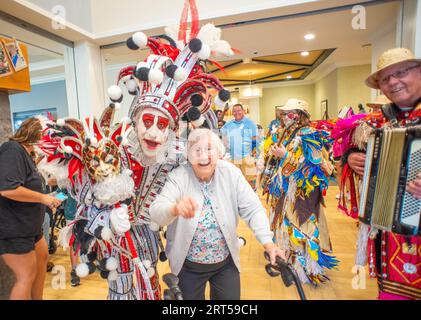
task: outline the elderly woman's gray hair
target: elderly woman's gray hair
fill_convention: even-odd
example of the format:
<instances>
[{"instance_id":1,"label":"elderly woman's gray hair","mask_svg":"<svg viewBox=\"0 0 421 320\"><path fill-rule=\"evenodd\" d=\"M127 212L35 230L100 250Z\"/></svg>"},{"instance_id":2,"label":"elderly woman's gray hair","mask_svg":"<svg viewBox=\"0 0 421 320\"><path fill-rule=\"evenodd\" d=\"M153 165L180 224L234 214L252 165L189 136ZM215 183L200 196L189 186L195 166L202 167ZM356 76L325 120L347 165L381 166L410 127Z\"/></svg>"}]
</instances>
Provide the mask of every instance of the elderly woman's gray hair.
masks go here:
<instances>
[{"instance_id":1,"label":"elderly woman's gray hair","mask_svg":"<svg viewBox=\"0 0 421 320\"><path fill-rule=\"evenodd\" d=\"M187 146L188 150L195 144L202 139L206 137L206 138L210 139L212 146L215 147L218 153L219 158L222 158L225 154L226 151L223 143L219 137L216 133L209 129L203 128L199 128L192 131L191 131L188 137L188 141Z\"/></svg>"}]
</instances>

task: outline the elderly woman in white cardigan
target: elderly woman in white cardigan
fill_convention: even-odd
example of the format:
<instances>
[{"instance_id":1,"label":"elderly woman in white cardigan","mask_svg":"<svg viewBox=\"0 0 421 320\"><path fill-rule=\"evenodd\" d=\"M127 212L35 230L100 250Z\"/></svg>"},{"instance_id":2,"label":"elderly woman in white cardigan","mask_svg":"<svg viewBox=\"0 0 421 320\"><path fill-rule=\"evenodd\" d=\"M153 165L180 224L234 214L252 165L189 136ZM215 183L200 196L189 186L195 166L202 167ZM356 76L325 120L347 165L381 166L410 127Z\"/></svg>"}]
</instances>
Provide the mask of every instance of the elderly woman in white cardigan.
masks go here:
<instances>
[{"instance_id":1,"label":"elderly woman in white cardigan","mask_svg":"<svg viewBox=\"0 0 421 320\"><path fill-rule=\"evenodd\" d=\"M224 153L224 146L216 134L207 129L195 129L188 137L188 164L179 167L171 172L163 189L151 206L150 211L152 220L163 226L167 226L167 240L166 251L172 272L179 276L179 285L185 300L203 300L206 283L210 281L210 296L212 300L240 300L239 253L240 246L236 232L239 217L246 221L248 225L271 258L273 265L277 256L285 258L284 252L273 243L273 237L265 211L258 197L243 176L240 170L230 163L220 159Z\"/></svg>"}]
</instances>

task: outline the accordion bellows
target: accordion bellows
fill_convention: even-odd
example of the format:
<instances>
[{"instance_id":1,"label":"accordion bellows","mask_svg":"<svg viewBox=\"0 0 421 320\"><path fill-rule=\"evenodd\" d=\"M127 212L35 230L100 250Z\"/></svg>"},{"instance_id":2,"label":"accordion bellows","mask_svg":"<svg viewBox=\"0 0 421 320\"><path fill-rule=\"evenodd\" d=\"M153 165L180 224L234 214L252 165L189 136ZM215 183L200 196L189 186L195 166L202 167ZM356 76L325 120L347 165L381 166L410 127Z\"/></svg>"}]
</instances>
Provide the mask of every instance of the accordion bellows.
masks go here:
<instances>
[{"instance_id":1,"label":"accordion bellows","mask_svg":"<svg viewBox=\"0 0 421 320\"><path fill-rule=\"evenodd\" d=\"M395 232L406 235L414 235L418 233L421 210L421 200L415 198L406 191L406 185L413 180L421 170L421 126L406 128L385 128L375 130L368 140L365 168L365 174L363 180L360 205L360 219L364 222L382 230Z\"/></svg>"}]
</instances>

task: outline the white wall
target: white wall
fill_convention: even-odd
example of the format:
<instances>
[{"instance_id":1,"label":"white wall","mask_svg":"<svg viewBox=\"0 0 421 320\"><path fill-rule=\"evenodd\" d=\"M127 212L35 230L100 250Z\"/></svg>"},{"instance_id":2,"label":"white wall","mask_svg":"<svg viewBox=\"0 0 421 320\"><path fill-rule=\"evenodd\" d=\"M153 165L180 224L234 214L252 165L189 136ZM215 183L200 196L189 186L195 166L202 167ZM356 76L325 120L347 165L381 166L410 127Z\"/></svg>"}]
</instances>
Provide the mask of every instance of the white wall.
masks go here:
<instances>
[{"instance_id":1,"label":"white wall","mask_svg":"<svg viewBox=\"0 0 421 320\"><path fill-rule=\"evenodd\" d=\"M92 19L91 0L30 0L28 1L44 9L57 15L57 12L60 12L60 17L61 17L62 10L56 6L62 6L65 10L65 20L82 28L87 31L92 32ZM56 11L59 9L61 11ZM55 10L52 9L55 7Z\"/></svg>"},{"instance_id":2,"label":"white wall","mask_svg":"<svg viewBox=\"0 0 421 320\"><path fill-rule=\"evenodd\" d=\"M308 85L297 85L285 86L270 88L263 88L263 95L260 101L260 124L266 129L269 124L271 120L275 119L275 106L284 105L288 99L293 98L301 99L307 101L311 107L309 111L312 115L314 112L314 84Z\"/></svg>"},{"instance_id":3,"label":"white wall","mask_svg":"<svg viewBox=\"0 0 421 320\"><path fill-rule=\"evenodd\" d=\"M315 83L315 104L316 106L314 110L314 119L321 119L322 116L321 101L326 100L328 101L328 113L329 117L334 117L337 115L338 97L338 70L336 69Z\"/></svg>"},{"instance_id":4,"label":"white wall","mask_svg":"<svg viewBox=\"0 0 421 320\"><path fill-rule=\"evenodd\" d=\"M94 33L118 32L118 30L123 28L126 30L132 28L139 30L145 30L170 25L178 24L183 8L184 0L139 0L135 1L131 0L91 0L92 6L92 25ZM314 2L319 2L314 0L241 0L196 0L200 20L207 19L211 19L244 13L275 8L284 7Z\"/></svg>"}]
</instances>

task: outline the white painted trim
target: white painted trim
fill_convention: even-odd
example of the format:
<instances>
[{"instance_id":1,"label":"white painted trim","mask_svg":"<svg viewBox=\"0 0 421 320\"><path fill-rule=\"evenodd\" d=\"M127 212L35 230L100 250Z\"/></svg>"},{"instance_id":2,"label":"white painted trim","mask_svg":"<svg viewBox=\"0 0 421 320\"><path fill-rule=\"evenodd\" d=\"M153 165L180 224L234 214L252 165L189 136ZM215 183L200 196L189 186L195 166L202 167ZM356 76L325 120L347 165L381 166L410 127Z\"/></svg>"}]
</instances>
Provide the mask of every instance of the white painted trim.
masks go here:
<instances>
[{"instance_id":1,"label":"white painted trim","mask_svg":"<svg viewBox=\"0 0 421 320\"><path fill-rule=\"evenodd\" d=\"M73 48L65 47L64 59L65 69L66 90L68 110L68 116L75 118L80 118L80 107L78 93L76 73L76 69L74 57L74 52Z\"/></svg>"},{"instance_id":2,"label":"white painted trim","mask_svg":"<svg viewBox=\"0 0 421 320\"><path fill-rule=\"evenodd\" d=\"M29 67L30 71L31 72L36 71L45 70L53 68L60 67L64 66L64 60L60 59L50 59L52 60L47 60L39 62L31 63Z\"/></svg>"},{"instance_id":3,"label":"white painted trim","mask_svg":"<svg viewBox=\"0 0 421 320\"><path fill-rule=\"evenodd\" d=\"M43 16L51 20L53 20L54 14L53 16L52 12L46 10L26 0L12 0L15 2L22 6L23 6L38 14ZM64 20L64 25L65 27L70 29L92 40L92 39L96 38L94 34L76 25L66 20Z\"/></svg>"},{"instance_id":4,"label":"white painted trim","mask_svg":"<svg viewBox=\"0 0 421 320\"><path fill-rule=\"evenodd\" d=\"M52 75L35 77L31 77L30 81L31 85L36 85L53 82L60 81L64 81L65 79L65 75L63 74L54 74Z\"/></svg>"}]
</instances>

